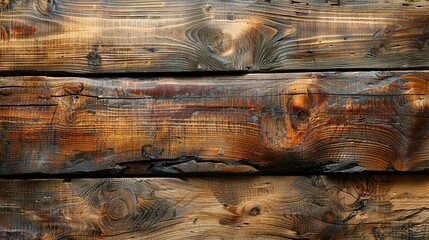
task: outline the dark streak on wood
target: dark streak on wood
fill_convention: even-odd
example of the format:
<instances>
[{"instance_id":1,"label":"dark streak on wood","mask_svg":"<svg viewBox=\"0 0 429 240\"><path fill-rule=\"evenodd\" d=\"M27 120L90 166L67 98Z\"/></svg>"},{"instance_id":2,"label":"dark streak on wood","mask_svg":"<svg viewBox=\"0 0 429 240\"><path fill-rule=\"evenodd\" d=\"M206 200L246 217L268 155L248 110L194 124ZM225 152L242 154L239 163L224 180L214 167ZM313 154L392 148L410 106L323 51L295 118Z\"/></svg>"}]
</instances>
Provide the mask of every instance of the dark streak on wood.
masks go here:
<instances>
[{"instance_id":1,"label":"dark streak on wood","mask_svg":"<svg viewBox=\"0 0 429 240\"><path fill-rule=\"evenodd\" d=\"M107 79L33 77L0 77L0 165L0 174L51 173L73 173L102 171L106 170L126 174L136 174L200 172L272 172L290 173L379 171L420 171L428 169L429 143L429 75L425 72L362 72L350 73L255 74L225 77L134 79L129 78Z\"/></svg>"}]
</instances>

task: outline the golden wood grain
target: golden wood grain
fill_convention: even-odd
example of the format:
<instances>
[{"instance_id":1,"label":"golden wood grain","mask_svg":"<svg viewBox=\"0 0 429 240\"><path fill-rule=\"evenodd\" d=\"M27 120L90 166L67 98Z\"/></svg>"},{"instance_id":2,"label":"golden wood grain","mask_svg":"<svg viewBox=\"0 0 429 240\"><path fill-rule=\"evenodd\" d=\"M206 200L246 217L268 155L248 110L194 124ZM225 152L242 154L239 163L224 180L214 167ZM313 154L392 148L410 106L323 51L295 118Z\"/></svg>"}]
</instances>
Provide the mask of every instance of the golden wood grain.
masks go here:
<instances>
[{"instance_id":1,"label":"golden wood grain","mask_svg":"<svg viewBox=\"0 0 429 240\"><path fill-rule=\"evenodd\" d=\"M360 69L428 67L429 49L429 2L421 0L406 1L402 0L254 0L197 0L134 1L124 0L112 1L90 0L3 0L0 4L0 71L58 71L88 73L113 72L216 71L246 70L251 71L318 69Z\"/></svg>"},{"instance_id":2,"label":"golden wood grain","mask_svg":"<svg viewBox=\"0 0 429 240\"><path fill-rule=\"evenodd\" d=\"M55 180L0 180L0 238L6 239L189 239L425 239L429 233L429 178L425 176L340 176L313 176L305 177L285 176L202 178L181 179L173 178L84 179L74 179L69 181Z\"/></svg>"},{"instance_id":3,"label":"golden wood grain","mask_svg":"<svg viewBox=\"0 0 429 240\"><path fill-rule=\"evenodd\" d=\"M377 171L420 171L429 168L429 75L425 72L351 72L341 73L253 74L237 76L136 78L116 78L4 77L0 78L0 174L47 173L69 173L103 171L127 174L179 173L188 172L267 172L278 171L283 173L310 172L355 172L364 170Z\"/></svg>"}]
</instances>

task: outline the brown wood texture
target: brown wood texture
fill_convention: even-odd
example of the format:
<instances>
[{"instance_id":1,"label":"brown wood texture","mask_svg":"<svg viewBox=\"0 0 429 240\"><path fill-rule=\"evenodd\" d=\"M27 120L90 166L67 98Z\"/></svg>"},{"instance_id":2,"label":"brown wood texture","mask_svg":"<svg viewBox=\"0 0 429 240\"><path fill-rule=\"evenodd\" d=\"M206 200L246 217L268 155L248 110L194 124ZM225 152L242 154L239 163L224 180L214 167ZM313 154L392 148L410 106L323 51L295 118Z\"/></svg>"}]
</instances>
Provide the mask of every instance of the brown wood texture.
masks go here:
<instances>
[{"instance_id":1,"label":"brown wood texture","mask_svg":"<svg viewBox=\"0 0 429 240\"><path fill-rule=\"evenodd\" d=\"M198 1L194 0L136 1L123 0L113 1L91 0L1 0L0 5L0 71L58 71L88 73L112 72L217 71L246 70L253 71L317 69L360 69L428 67L429 49L429 2L422 0L244 0L226 1L222 0Z\"/></svg>"},{"instance_id":2,"label":"brown wood texture","mask_svg":"<svg viewBox=\"0 0 429 240\"><path fill-rule=\"evenodd\" d=\"M426 239L429 234L429 176L331 176L291 177L277 176L226 178L198 178L184 179L170 178L106 179L81 179L68 181L56 180L0 180L0 238L5 239L201 239L414 239Z\"/></svg>"},{"instance_id":3,"label":"brown wood texture","mask_svg":"<svg viewBox=\"0 0 429 240\"><path fill-rule=\"evenodd\" d=\"M251 74L239 76L136 78L104 78L0 77L0 174L49 173L68 173L106 171L112 173L141 174L197 172L267 172L278 171L284 173L383 171L421 171L429 168L429 74L424 72L384 72L269 74Z\"/></svg>"}]
</instances>

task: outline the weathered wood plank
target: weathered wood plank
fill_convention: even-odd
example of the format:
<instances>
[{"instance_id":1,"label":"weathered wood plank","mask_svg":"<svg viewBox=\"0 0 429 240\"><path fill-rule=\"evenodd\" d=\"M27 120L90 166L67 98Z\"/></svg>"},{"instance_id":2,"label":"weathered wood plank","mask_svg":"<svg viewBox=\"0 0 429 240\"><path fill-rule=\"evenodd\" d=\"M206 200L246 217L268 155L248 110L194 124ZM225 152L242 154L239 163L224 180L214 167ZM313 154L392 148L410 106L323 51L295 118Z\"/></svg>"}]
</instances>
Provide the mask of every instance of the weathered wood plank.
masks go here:
<instances>
[{"instance_id":1,"label":"weathered wood plank","mask_svg":"<svg viewBox=\"0 0 429 240\"><path fill-rule=\"evenodd\" d=\"M5 0L0 3L0 71L59 71L88 73L111 72L128 72L201 71L224 71L234 70L263 71L293 69L360 69L428 67L429 49L429 2L421 0L358 0L228 0L197 0L132 1L124 0L112 1L90 0Z\"/></svg>"},{"instance_id":2,"label":"weathered wood plank","mask_svg":"<svg viewBox=\"0 0 429 240\"><path fill-rule=\"evenodd\" d=\"M224 76L197 78L187 77L141 79L133 78L105 79L34 77L1 77L0 83L0 174L39 173L71 173L109 170L126 174L201 172L253 172L257 171L304 172L353 172L365 170L390 171L420 171L429 168L429 74L424 72L362 72L352 73L253 74L240 76Z\"/></svg>"},{"instance_id":3,"label":"weathered wood plank","mask_svg":"<svg viewBox=\"0 0 429 240\"><path fill-rule=\"evenodd\" d=\"M273 177L207 178L176 179L172 178L124 179L83 179L67 181L55 180L0 180L0 238L5 239L181 239L380 239L426 239L429 234L429 178L425 176L356 176Z\"/></svg>"}]
</instances>

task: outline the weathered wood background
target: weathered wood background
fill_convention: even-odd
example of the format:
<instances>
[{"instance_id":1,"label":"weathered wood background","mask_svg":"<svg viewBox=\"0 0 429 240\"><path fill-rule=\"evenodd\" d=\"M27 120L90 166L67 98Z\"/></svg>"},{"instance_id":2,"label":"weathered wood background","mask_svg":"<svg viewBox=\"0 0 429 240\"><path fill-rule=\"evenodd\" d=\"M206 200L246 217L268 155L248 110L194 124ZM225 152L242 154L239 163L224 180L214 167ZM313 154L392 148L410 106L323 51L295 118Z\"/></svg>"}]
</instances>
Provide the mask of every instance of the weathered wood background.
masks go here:
<instances>
[{"instance_id":1,"label":"weathered wood background","mask_svg":"<svg viewBox=\"0 0 429 240\"><path fill-rule=\"evenodd\" d=\"M27 239L179 239L426 239L429 234L428 224L429 218L429 178L425 176L413 176L360 176L260 177L220 178L196 178L186 179L170 178L104 179L80 179L68 181L58 180L0 180L1 201L0 206L0 237L14 239L22 238Z\"/></svg>"},{"instance_id":2,"label":"weathered wood background","mask_svg":"<svg viewBox=\"0 0 429 240\"><path fill-rule=\"evenodd\" d=\"M425 173L429 167L429 0L58 0L0 0L0 239L64 239L246 239L429 239L429 176Z\"/></svg>"},{"instance_id":3,"label":"weathered wood background","mask_svg":"<svg viewBox=\"0 0 429 240\"><path fill-rule=\"evenodd\" d=\"M91 73L106 72L220 71L243 70L253 71L314 69L391 68L428 67L429 47L429 2L421 0L235 0L228 1L220 0L143 0L139 1L119 0L112 1L90 0L2 0L0 4L1 11L0 24L0 58L2 62L0 71L58 71Z\"/></svg>"}]
</instances>

